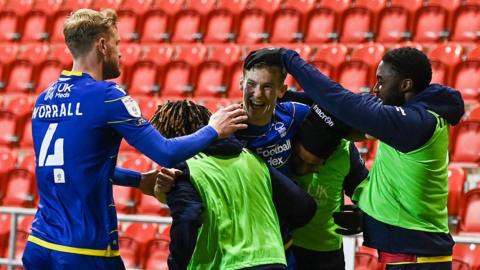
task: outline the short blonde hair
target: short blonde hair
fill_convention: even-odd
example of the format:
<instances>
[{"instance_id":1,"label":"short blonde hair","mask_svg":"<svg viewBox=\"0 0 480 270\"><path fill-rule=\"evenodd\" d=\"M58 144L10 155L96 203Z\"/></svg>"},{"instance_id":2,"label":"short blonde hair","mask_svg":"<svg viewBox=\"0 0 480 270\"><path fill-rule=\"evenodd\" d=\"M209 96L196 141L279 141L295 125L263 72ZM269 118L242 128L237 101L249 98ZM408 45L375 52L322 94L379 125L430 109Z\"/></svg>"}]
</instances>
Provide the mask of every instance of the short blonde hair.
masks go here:
<instances>
[{"instance_id":1,"label":"short blonde hair","mask_svg":"<svg viewBox=\"0 0 480 270\"><path fill-rule=\"evenodd\" d=\"M95 41L101 36L105 34L110 34L112 29L116 28L117 16L114 10L108 9L100 11L89 9L79 9L70 15L64 23L63 31L66 43L74 58L76 58L83 55L91 49Z\"/></svg>"}]
</instances>

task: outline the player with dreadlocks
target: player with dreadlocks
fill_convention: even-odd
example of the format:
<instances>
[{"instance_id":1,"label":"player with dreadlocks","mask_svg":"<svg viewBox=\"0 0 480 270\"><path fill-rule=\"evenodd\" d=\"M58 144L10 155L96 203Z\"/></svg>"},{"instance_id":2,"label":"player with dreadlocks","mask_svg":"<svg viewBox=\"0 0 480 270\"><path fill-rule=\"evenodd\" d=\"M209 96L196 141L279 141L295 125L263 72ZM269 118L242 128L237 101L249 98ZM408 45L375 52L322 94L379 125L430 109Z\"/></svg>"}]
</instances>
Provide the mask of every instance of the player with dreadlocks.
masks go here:
<instances>
[{"instance_id":1,"label":"player with dreadlocks","mask_svg":"<svg viewBox=\"0 0 480 270\"><path fill-rule=\"evenodd\" d=\"M199 154L176 166L184 173L177 179L174 187L167 195L167 203L171 210L172 218L170 253L168 261L169 269L285 269L285 259L276 208L288 208L293 209L292 204L296 206L294 211L290 210L288 218L293 228L306 224L312 217L316 209L314 200L290 180L275 170L267 167L263 160L249 150L243 148L241 144L234 136L215 142ZM189 101L176 101L160 106L151 121L153 126L166 137L182 136L192 133L208 123L210 112L204 107Z\"/></svg>"}]
</instances>

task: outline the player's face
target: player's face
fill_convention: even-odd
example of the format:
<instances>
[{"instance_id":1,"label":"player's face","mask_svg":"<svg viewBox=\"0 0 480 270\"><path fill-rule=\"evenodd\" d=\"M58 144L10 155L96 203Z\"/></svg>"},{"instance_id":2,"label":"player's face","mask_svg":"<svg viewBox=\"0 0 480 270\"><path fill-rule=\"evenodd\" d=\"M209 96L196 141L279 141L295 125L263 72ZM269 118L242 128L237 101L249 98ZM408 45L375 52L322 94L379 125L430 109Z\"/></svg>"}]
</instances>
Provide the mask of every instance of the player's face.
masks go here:
<instances>
[{"instance_id":1,"label":"player's face","mask_svg":"<svg viewBox=\"0 0 480 270\"><path fill-rule=\"evenodd\" d=\"M243 93L243 97L244 107L247 113L248 119L248 124L260 126L268 124L273 114L277 99L281 95L286 91L286 85L284 85L280 78L281 76L278 70L270 68L253 68L244 72L244 76L240 83L240 88Z\"/></svg>"},{"instance_id":2,"label":"player's face","mask_svg":"<svg viewBox=\"0 0 480 270\"><path fill-rule=\"evenodd\" d=\"M113 27L112 32L108 37L107 42L107 53L104 58L103 68L104 80L112 79L116 78L120 76L120 60L121 56L118 45L119 45L120 39L117 29Z\"/></svg>"},{"instance_id":3,"label":"player's face","mask_svg":"<svg viewBox=\"0 0 480 270\"><path fill-rule=\"evenodd\" d=\"M402 78L399 77L397 73L390 64L382 61L379 65L376 72L377 82L374 88L374 91L376 94L382 101L386 105L401 106L405 102L405 98L403 93L400 88Z\"/></svg>"},{"instance_id":4,"label":"player's face","mask_svg":"<svg viewBox=\"0 0 480 270\"><path fill-rule=\"evenodd\" d=\"M318 157L305 149L301 143L296 143L294 146L294 152L292 162L293 160L293 169L295 174L299 176L318 171L320 167L324 164L324 159Z\"/></svg>"}]
</instances>

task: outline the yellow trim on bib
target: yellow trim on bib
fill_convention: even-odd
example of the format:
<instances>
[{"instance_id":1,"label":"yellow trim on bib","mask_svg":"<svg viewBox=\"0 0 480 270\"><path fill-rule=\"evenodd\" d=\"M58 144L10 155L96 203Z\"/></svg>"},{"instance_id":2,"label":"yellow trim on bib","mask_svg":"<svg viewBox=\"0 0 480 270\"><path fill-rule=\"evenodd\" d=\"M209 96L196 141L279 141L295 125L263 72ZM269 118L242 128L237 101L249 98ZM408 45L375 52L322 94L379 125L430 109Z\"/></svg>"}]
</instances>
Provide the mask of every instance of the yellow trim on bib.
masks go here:
<instances>
[{"instance_id":1,"label":"yellow trim on bib","mask_svg":"<svg viewBox=\"0 0 480 270\"><path fill-rule=\"evenodd\" d=\"M120 250L112 250L109 245L106 250L101 250L81 248L72 247L51 243L31 235L28 237L28 241L29 241L45 248L57 251L76 254L92 256L105 257L115 257L120 256Z\"/></svg>"},{"instance_id":2,"label":"yellow trim on bib","mask_svg":"<svg viewBox=\"0 0 480 270\"><path fill-rule=\"evenodd\" d=\"M401 262L391 263L387 263L387 265L394 265L411 264L430 263L436 263L447 262L451 262L452 260L452 256L438 256L434 257L417 257L417 261L415 262Z\"/></svg>"}]
</instances>

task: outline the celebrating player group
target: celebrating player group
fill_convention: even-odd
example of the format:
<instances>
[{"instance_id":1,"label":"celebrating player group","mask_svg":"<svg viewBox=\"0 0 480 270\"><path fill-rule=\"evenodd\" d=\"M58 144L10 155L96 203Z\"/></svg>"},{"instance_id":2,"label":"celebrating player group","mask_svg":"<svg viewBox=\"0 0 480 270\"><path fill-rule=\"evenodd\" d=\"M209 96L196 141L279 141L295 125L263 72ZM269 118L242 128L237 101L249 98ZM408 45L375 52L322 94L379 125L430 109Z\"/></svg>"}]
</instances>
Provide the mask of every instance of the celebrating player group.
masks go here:
<instances>
[{"instance_id":1,"label":"celebrating player group","mask_svg":"<svg viewBox=\"0 0 480 270\"><path fill-rule=\"evenodd\" d=\"M81 9L72 13L65 22L63 32L73 59L72 71L62 71L58 79L38 96L32 116L32 129L36 162L36 175L40 200L22 260L26 269L125 269L120 255L115 204L111 185L131 186L168 204L172 217L169 269L266 269L333 270L345 269L342 236L363 233L364 245L378 250L379 259L389 270L404 269L451 270L453 240L449 232L447 210L447 178L449 127L458 123L465 111L460 92L443 85L431 84L432 70L429 59L419 50L407 47L390 50L384 55L376 71L375 95L353 93L323 74L292 50L281 48L264 48L249 52L243 63L243 75L239 83L243 96L243 104L232 104L213 113L189 100L171 101L160 105L152 119L145 119L137 103L117 84L106 80L119 77L121 59L116 12ZM115 167L121 139L164 168L160 171L138 172ZM373 137L379 140L376 157L369 172L353 142ZM288 91L284 81L287 74L292 75L305 92ZM344 205L344 194L352 199L353 205Z\"/></svg>"}]
</instances>

